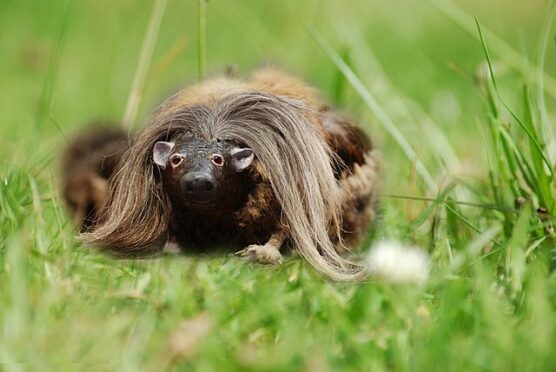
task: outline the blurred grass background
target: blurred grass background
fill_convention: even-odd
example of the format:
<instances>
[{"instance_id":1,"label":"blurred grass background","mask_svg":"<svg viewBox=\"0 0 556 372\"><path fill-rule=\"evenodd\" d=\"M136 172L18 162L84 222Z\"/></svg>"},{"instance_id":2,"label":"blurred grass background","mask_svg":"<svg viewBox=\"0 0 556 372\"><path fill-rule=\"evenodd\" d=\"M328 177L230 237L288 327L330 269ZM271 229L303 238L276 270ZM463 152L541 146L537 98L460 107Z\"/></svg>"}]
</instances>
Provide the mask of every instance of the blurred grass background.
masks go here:
<instances>
[{"instance_id":1,"label":"blurred grass background","mask_svg":"<svg viewBox=\"0 0 556 372\"><path fill-rule=\"evenodd\" d=\"M384 197L381 204L383 218L372 235L415 242L428 249L433 257L433 277L425 288L393 287L385 283L339 284L323 282L295 258L278 268L263 268L246 264L235 258L166 257L141 261L114 260L78 246L57 189L57 160L68 138L89 121L100 118L121 121L154 2L144 1L3 0L0 6L0 315L0 359L8 369L74 369L74 362L89 370L233 369L508 370L551 370L556 360L551 350L556 341L556 280L550 269L554 240L551 220L556 212L554 175L543 175L530 140L495 95L474 17L480 21L490 50L497 91L521 119L533 110L533 127L544 152L554 161L553 113L556 66L552 2L544 0L513 1L319 1L249 1L210 0L207 5L207 71L213 76L233 64L241 76L267 62L281 65L315 85L329 102L362 122L384 157L384 189L387 194L443 199L436 203ZM168 0L135 126L140 126L151 110L169 94L198 78L197 1ZM415 162L408 160L368 106L306 28L332 45L411 145L434 179L433 188L415 174ZM522 212L513 209L518 195L530 201ZM534 100L524 104L523 84L530 86ZM458 205L458 201L480 203L481 209ZM534 167L530 177L520 168ZM542 219L537 208L547 209Z\"/></svg>"}]
</instances>

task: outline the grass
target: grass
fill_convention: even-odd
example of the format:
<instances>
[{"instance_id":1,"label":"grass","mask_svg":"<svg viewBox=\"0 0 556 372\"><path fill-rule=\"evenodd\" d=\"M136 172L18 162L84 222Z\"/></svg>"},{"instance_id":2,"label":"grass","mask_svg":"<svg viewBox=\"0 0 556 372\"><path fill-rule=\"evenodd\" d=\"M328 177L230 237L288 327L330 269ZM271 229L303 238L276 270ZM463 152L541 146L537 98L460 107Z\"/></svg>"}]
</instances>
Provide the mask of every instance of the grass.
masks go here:
<instances>
[{"instance_id":1,"label":"grass","mask_svg":"<svg viewBox=\"0 0 556 372\"><path fill-rule=\"evenodd\" d=\"M429 1L423 4L405 0L395 7L387 2L269 2L181 1L74 1L31 2L8 0L0 4L0 44L2 80L0 101L0 361L4 370L162 370L310 369L320 370L552 370L556 362L553 346L556 342L556 243L554 232L556 209L554 105L554 4L544 1ZM126 125L139 125L158 102L183 84L236 64L242 75L266 60L278 62L312 82L333 103L360 120L381 150L385 169L380 219L368 239L393 238L427 248L433 260L430 281L422 287L392 285L375 281L356 284L326 282L294 256L277 268L258 267L231 256L170 256L141 260L113 259L78 245L58 191L59 155L68 138L91 118L120 119L126 111Z\"/></svg>"}]
</instances>

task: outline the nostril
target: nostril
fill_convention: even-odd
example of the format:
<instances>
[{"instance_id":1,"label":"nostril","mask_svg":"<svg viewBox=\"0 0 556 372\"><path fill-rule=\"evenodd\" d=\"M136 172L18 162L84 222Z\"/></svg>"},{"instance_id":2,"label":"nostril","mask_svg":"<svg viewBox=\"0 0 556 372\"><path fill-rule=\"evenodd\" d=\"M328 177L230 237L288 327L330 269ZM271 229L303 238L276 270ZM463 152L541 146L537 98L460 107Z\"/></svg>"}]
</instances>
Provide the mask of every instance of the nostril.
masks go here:
<instances>
[{"instance_id":1,"label":"nostril","mask_svg":"<svg viewBox=\"0 0 556 372\"><path fill-rule=\"evenodd\" d=\"M214 187L214 185L210 180L206 180L205 183L205 191L212 191Z\"/></svg>"},{"instance_id":2,"label":"nostril","mask_svg":"<svg viewBox=\"0 0 556 372\"><path fill-rule=\"evenodd\" d=\"M188 192L192 192L194 188L193 182L187 182L185 183L186 191Z\"/></svg>"}]
</instances>

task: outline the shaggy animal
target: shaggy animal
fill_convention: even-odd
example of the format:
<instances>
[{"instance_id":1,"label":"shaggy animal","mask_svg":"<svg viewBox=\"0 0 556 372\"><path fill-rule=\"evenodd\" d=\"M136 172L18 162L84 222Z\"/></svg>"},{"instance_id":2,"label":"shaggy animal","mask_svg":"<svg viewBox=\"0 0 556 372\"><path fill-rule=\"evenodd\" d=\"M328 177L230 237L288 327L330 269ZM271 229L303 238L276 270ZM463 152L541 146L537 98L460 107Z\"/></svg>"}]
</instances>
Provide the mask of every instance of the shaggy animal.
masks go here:
<instances>
[{"instance_id":1,"label":"shaggy animal","mask_svg":"<svg viewBox=\"0 0 556 372\"><path fill-rule=\"evenodd\" d=\"M261 263L277 263L281 261L281 249L287 242L318 271L335 280L351 280L366 277L364 266L344 258L349 246L354 246L375 216L374 208L377 194L377 163L368 137L357 127L320 102L313 89L297 79L276 70L266 69L255 73L248 82L226 78L211 79L184 89L171 97L157 109L146 126L138 131L130 142L111 141L126 151L117 151L117 165L110 174L90 172L89 184L104 182L104 186L84 188L78 192L70 181L64 189L86 195L87 204L80 204L68 196L70 203L78 204L76 218L86 217L81 240L91 245L111 248L117 252L135 254L158 251L168 242L175 242L185 249L207 250L215 246L241 247L239 254ZM76 140L65 159L75 157L74 162L84 161L74 154L80 143ZM66 166L66 180L74 180L76 167ZM96 149L82 149L94 154L108 155L103 146Z\"/></svg>"},{"instance_id":2,"label":"shaggy animal","mask_svg":"<svg viewBox=\"0 0 556 372\"><path fill-rule=\"evenodd\" d=\"M74 217L75 223L79 225L81 233L91 229L97 219L100 210L104 205L108 190L108 179L113 173L122 155L128 147L128 138L126 132L114 128L111 123L103 122L93 122L87 130L76 137L67 149L62 160L63 178L63 195Z\"/></svg>"}]
</instances>

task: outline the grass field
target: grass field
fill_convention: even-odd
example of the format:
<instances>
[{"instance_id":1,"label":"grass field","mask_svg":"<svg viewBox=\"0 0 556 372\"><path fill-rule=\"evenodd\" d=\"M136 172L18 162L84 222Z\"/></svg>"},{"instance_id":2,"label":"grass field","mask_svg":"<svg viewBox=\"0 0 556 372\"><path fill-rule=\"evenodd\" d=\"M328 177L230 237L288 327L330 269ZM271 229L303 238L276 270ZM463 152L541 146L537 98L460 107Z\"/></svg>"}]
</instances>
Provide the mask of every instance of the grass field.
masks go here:
<instances>
[{"instance_id":1,"label":"grass field","mask_svg":"<svg viewBox=\"0 0 556 372\"><path fill-rule=\"evenodd\" d=\"M554 122L556 95L555 5L547 0L504 0L351 1L208 1L206 13L206 61L199 49L197 1L168 0L150 64L136 74L154 2L125 0L3 0L0 6L0 364L1 370L249 370L520 370L548 371L556 369L556 239L553 228L556 212L556 126ZM59 156L68 138L91 119L122 120L135 76L144 77L135 124L139 127L155 105L182 85L196 81L203 64L210 76L234 65L242 76L267 61L281 65L317 86L328 101L361 122L383 154L383 193L380 218L367 240L390 238L424 247L433 258L430 279L423 287L392 285L374 280L366 283L332 283L322 279L295 256L279 267L260 267L231 256L202 257L170 256L140 260L117 260L81 246L74 239L75 232L58 192Z\"/></svg>"}]
</instances>

